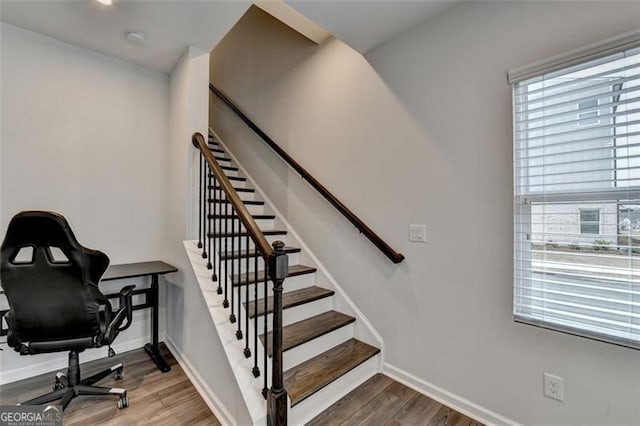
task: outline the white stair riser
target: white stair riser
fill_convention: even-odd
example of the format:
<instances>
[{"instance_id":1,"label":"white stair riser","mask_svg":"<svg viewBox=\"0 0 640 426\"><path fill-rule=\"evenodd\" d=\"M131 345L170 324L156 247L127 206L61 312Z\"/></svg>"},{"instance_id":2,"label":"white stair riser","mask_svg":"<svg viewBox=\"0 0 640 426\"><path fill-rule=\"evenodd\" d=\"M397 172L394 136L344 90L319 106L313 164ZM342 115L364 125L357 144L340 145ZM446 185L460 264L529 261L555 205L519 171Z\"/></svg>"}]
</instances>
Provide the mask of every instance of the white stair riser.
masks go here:
<instances>
[{"instance_id":1,"label":"white stair riser","mask_svg":"<svg viewBox=\"0 0 640 426\"><path fill-rule=\"evenodd\" d=\"M215 225L214 229L218 232L219 231L224 232L226 228L227 232L231 232L232 226L235 230L240 229L244 229L239 220L233 220L229 219L223 220L217 219L215 221ZM262 230L269 230L274 229L275 220L271 219L266 219L254 218L254 220L258 226Z\"/></svg>"},{"instance_id":2,"label":"white stair riser","mask_svg":"<svg viewBox=\"0 0 640 426\"><path fill-rule=\"evenodd\" d=\"M245 205L246 208L250 215L259 215L263 214L264 209L264 205L246 204ZM228 210L230 213L232 208L229 204ZM224 203L222 206L222 210L224 213Z\"/></svg>"},{"instance_id":3,"label":"white stair riser","mask_svg":"<svg viewBox=\"0 0 640 426\"><path fill-rule=\"evenodd\" d=\"M252 200L256 199L255 197L255 193L253 192L237 192L238 196L243 200L247 201L248 200ZM222 191L218 191L218 194L214 194L214 190L211 190L211 198L214 198L214 196L219 199L225 200L227 199L226 194ZM223 211L224 209L224 204L222 209Z\"/></svg>"},{"instance_id":4,"label":"white stair riser","mask_svg":"<svg viewBox=\"0 0 640 426\"><path fill-rule=\"evenodd\" d=\"M285 351L283 355L284 369L285 371L326 351L348 340L353 337L354 329L353 323L352 323L323 335L292 349Z\"/></svg>"},{"instance_id":5,"label":"white stair riser","mask_svg":"<svg viewBox=\"0 0 640 426\"><path fill-rule=\"evenodd\" d=\"M245 236L237 237L230 237L226 238L227 243L227 249L230 253L232 250L232 244L233 246L233 252L237 251L240 249L244 251L247 247L246 243L247 237ZM270 244L278 240L282 241L286 243L287 236L285 233L280 235L265 235L265 237ZM248 246L250 251L254 250L254 243L249 236L249 244ZM225 239L223 237L222 242L224 246ZM216 242L216 246L218 245Z\"/></svg>"},{"instance_id":6,"label":"white stair riser","mask_svg":"<svg viewBox=\"0 0 640 426\"><path fill-rule=\"evenodd\" d=\"M246 258L241 259L235 259L226 261L225 264L229 271L231 270L233 264L234 271L237 271L240 266L243 273L247 270L246 265ZM300 253L291 253L287 255L289 260L289 265L298 265L300 262ZM252 272L255 270L255 257L249 257L249 271ZM260 255L258 258L258 271L264 270L264 260Z\"/></svg>"},{"instance_id":7,"label":"white stair riser","mask_svg":"<svg viewBox=\"0 0 640 426\"><path fill-rule=\"evenodd\" d=\"M376 373L380 355L378 354L352 370L298 404L289 411L288 423L294 425L300 425L305 424L315 417L331 405L362 384Z\"/></svg>"},{"instance_id":8,"label":"white stair riser","mask_svg":"<svg viewBox=\"0 0 640 426\"><path fill-rule=\"evenodd\" d=\"M284 284L285 292L303 289L315 285L315 273L314 273L285 278ZM262 281L258 286L258 298L260 299L264 297L264 284ZM269 297L273 294L273 284L270 279L267 284L267 291ZM254 294L254 283L250 283L249 288L250 300L253 300ZM244 302L246 290L243 285L240 297L242 302ZM231 297L230 293L231 289L230 281L228 281L228 293L227 297L230 301ZM234 299L238 294L238 287L234 287L236 293L234 293ZM223 288L225 283L224 278L221 283ZM215 283L216 287L217 283Z\"/></svg>"},{"instance_id":9,"label":"white stair riser","mask_svg":"<svg viewBox=\"0 0 640 426\"><path fill-rule=\"evenodd\" d=\"M283 326L289 325L332 310L333 306L332 297L321 299L316 301L283 310ZM267 330L272 331L272 323L273 319L272 314L267 314ZM259 335L264 333L264 320L259 321L258 331Z\"/></svg>"},{"instance_id":10,"label":"white stair riser","mask_svg":"<svg viewBox=\"0 0 640 426\"><path fill-rule=\"evenodd\" d=\"M231 183L234 188L246 188L248 187L247 182L248 181L230 180Z\"/></svg>"},{"instance_id":11,"label":"white stair riser","mask_svg":"<svg viewBox=\"0 0 640 426\"><path fill-rule=\"evenodd\" d=\"M229 181L234 188L247 188L247 181L237 180L233 179L233 180L230 179ZM228 175L226 176L230 176L232 175Z\"/></svg>"},{"instance_id":12,"label":"white stair riser","mask_svg":"<svg viewBox=\"0 0 640 426\"><path fill-rule=\"evenodd\" d=\"M228 177L231 176L240 176L239 172L238 171L234 171L223 169L224 174ZM223 165L226 166L227 166L227 164ZM233 165L230 166L234 167Z\"/></svg>"},{"instance_id":13,"label":"white stair riser","mask_svg":"<svg viewBox=\"0 0 640 426\"><path fill-rule=\"evenodd\" d=\"M249 214L254 215L264 214L264 205L249 205L245 204L245 208L246 207Z\"/></svg>"}]
</instances>

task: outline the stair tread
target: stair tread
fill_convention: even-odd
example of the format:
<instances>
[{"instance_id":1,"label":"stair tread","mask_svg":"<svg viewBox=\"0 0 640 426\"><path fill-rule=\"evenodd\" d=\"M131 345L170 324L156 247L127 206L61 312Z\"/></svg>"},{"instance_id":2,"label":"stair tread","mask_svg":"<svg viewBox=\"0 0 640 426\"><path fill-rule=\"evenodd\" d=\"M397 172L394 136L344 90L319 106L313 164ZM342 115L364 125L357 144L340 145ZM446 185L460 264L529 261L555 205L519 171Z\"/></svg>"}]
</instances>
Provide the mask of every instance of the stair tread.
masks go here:
<instances>
[{"instance_id":1,"label":"stair tread","mask_svg":"<svg viewBox=\"0 0 640 426\"><path fill-rule=\"evenodd\" d=\"M230 232L226 233L222 233L213 235L210 232L208 235L209 238L213 237L216 238L239 237L245 237L249 235L247 232ZM286 235L288 231L284 230L264 230L260 231L266 236L279 235ZM251 252L253 250L250 250L250 254Z\"/></svg>"},{"instance_id":2,"label":"stair tread","mask_svg":"<svg viewBox=\"0 0 640 426\"><path fill-rule=\"evenodd\" d=\"M229 158L216 155L214 155L215 159L219 161L226 162L230 162L233 161Z\"/></svg>"},{"instance_id":3,"label":"stair tread","mask_svg":"<svg viewBox=\"0 0 640 426\"><path fill-rule=\"evenodd\" d=\"M352 323L356 320L354 317L332 310L283 327L283 351L287 351L342 327ZM272 357L272 332L267 332L267 354ZM265 334L259 336L264 345Z\"/></svg>"},{"instance_id":4,"label":"stair tread","mask_svg":"<svg viewBox=\"0 0 640 426\"><path fill-rule=\"evenodd\" d=\"M283 309L286 309L305 304L328 297L333 296L335 291L316 286L312 286L302 289L283 293ZM250 301L247 305L245 302L245 307L249 312L249 316L253 319L255 312L254 313L255 301ZM257 313L259 317L265 313L264 304L264 298L258 300ZM272 313L273 309L273 297L270 295L267 299L267 313Z\"/></svg>"},{"instance_id":5,"label":"stair tread","mask_svg":"<svg viewBox=\"0 0 640 426\"><path fill-rule=\"evenodd\" d=\"M255 192L255 189L249 188L240 188L234 187L234 190L237 192L251 192L251 193ZM220 190L223 189L223 188L217 185L208 185L208 189Z\"/></svg>"},{"instance_id":6,"label":"stair tread","mask_svg":"<svg viewBox=\"0 0 640 426\"><path fill-rule=\"evenodd\" d=\"M314 273L317 269L316 268L303 265L291 265L288 269L287 277L291 277L296 276ZM239 274L232 276L232 280L233 286L239 286L241 285L255 283L256 281L254 272ZM257 278L257 283L263 282L265 277L263 269L262 271L258 271Z\"/></svg>"},{"instance_id":7,"label":"stair tread","mask_svg":"<svg viewBox=\"0 0 640 426\"><path fill-rule=\"evenodd\" d=\"M236 167L230 166L221 166L220 165L221 169L231 171L237 171L240 170Z\"/></svg>"},{"instance_id":8,"label":"stair tread","mask_svg":"<svg viewBox=\"0 0 640 426\"><path fill-rule=\"evenodd\" d=\"M210 148L210 149L212 152L224 154L226 152L222 149L216 148Z\"/></svg>"},{"instance_id":9,"label":"stair tread","mask_svg":"<svg viewBox=\"0 0 640 426\"><path fill-rule=\"evenodd\" d=\"M230 253L226 255L222 252L221 260L225 260L243 258L247 257L246 249L241 251L237 251ZM285 253L291 254L292 253L297 253L301 251L301 249L296 247L285 247L284 249ZM252 258L257 256L258 252L254 250L250 250L248 257ZM256 216L253 218L256 219Z\"/></svg>"},{"instance_id":10,"label":"stair tread","mask_svg":"<svg viewBox=\"0 0 640 426\"><path fill-rule=\"evenodd\" d=\"M380 352L379 349L353 338L284 372L284 384L291 401L291 407L296 405Z\"/></svg>"},{"instance_id":11,"label":"stair tread","mask_svg":"<svg viewBox=\"0 0 640 426\"><path fill-rule=\"evenodd\" d=\"M275 219L275 215L263 214L256 214L251 217L255 220L270 220ZM231 215L224 214L220 215L216 215L215 218L220 219L234 219L234 218L239 220L239 217L236 215ZM213 220L214 216L214 215L209 213L208 218Z\"/></svg>"},{"instance_id":12,"label":"stair tread","mask_svg":"<svg viewBox=\"0 0 640 426\"><path fill-rule=\"evenodd\" d=\"M242 200L244 204L251 205L264 205L265 203L264 201L252 200ZM230 202L226 199L217 199L215 200L211 199L206 200L210 203L223 204L227 204Z\"/></svg>"},{"instance_id":13,"label":"stair tread","mask_svg":"<svg viewBox=\"0 0 640 426\"><path fill-rule=\"evenodd\" d=\"M246 181L247 179L246 177L234 176L228 176L226 177L230 180L241 181ZM213 178L215 176L211 173L209 173L208 176L209 178Z\"/></svg>"}]
</instances>

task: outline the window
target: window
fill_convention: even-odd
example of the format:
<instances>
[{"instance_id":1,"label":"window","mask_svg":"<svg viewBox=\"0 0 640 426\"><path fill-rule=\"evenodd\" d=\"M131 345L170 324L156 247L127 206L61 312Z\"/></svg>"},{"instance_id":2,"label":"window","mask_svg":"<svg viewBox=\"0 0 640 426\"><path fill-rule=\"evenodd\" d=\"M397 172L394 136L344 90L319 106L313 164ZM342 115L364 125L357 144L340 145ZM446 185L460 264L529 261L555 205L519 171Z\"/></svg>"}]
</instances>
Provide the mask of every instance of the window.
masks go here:
<instances>
[{"instance_id":1,"label":"window","mask_svg":"<svg viewBox=\"0 0 640 426\"><path fill-rule=\"evenodd\" d=\"M580 209L579 213L580 215L580 234L600 234L600 211L596 209Z\"/></svg>"},{"instance_id":2,"label":"window","mask_svg":"<svg viewBox=\"0 0 640 426\"><path fill-rule=\"evenodd\" d=\"M597 46L564 60L554 59L548 63L510 73L509 77L513 88L514 153L514 314L516 321L640 349L640 32L630 41L629 36L617 45L607 41L599 51Z\"/></svg>"}]
</instances>

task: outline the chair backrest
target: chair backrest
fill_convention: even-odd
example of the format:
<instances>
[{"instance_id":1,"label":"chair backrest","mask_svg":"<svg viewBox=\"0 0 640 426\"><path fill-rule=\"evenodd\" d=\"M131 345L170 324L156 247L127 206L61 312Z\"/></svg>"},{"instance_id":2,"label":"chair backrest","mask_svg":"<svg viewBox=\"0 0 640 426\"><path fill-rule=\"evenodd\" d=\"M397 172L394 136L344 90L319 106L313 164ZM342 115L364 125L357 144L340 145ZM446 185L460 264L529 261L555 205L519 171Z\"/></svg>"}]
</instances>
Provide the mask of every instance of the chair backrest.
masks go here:
<instances>
[{"instance_id":1,"label":"chair backrest","mask_svg":"<svg viewBox=\"0 0 640 426\"><path fill-rule=\"evenodd\" d=\"M93 336L99 334L98 308L104 304L111 315L111 307L106 297L96 287L109 264L109 258L103 253L85 248L78 243L66 219L60 214L44 211L25 211L14 216L9 224L0 252L0 281L8 300L10 311L8 316L9 330L13 337L12 341L32 342L52 341Z\"/></svg>"}]
</instances>

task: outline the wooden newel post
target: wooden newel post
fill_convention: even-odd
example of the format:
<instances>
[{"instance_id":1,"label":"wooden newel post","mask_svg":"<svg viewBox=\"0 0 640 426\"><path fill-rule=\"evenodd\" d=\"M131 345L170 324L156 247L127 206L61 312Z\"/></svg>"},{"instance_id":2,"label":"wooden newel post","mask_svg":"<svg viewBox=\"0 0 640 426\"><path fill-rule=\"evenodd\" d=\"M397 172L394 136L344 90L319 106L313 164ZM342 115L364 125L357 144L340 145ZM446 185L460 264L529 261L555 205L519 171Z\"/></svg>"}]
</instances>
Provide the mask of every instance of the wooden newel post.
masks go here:
<instances>
[{"instance_id":1,"label":"wooden newel post","mask_svg":"<svg viewBox=\"0 0 640 426\"><path fill-rule=\"evenodd\" d=\"M286 391L284 387L283 378L283 304L282 300L283 286L283 282L288 273L288 257L284 250L285 244L281 241L277 241L273 243L273 252L269 259L269 276L273 283L273 298L272 359L272 386L268 393L267 418L267 422L269 426L283 426L287 424L287 408L288 404Z\"/></svg>"}]
</instances>

